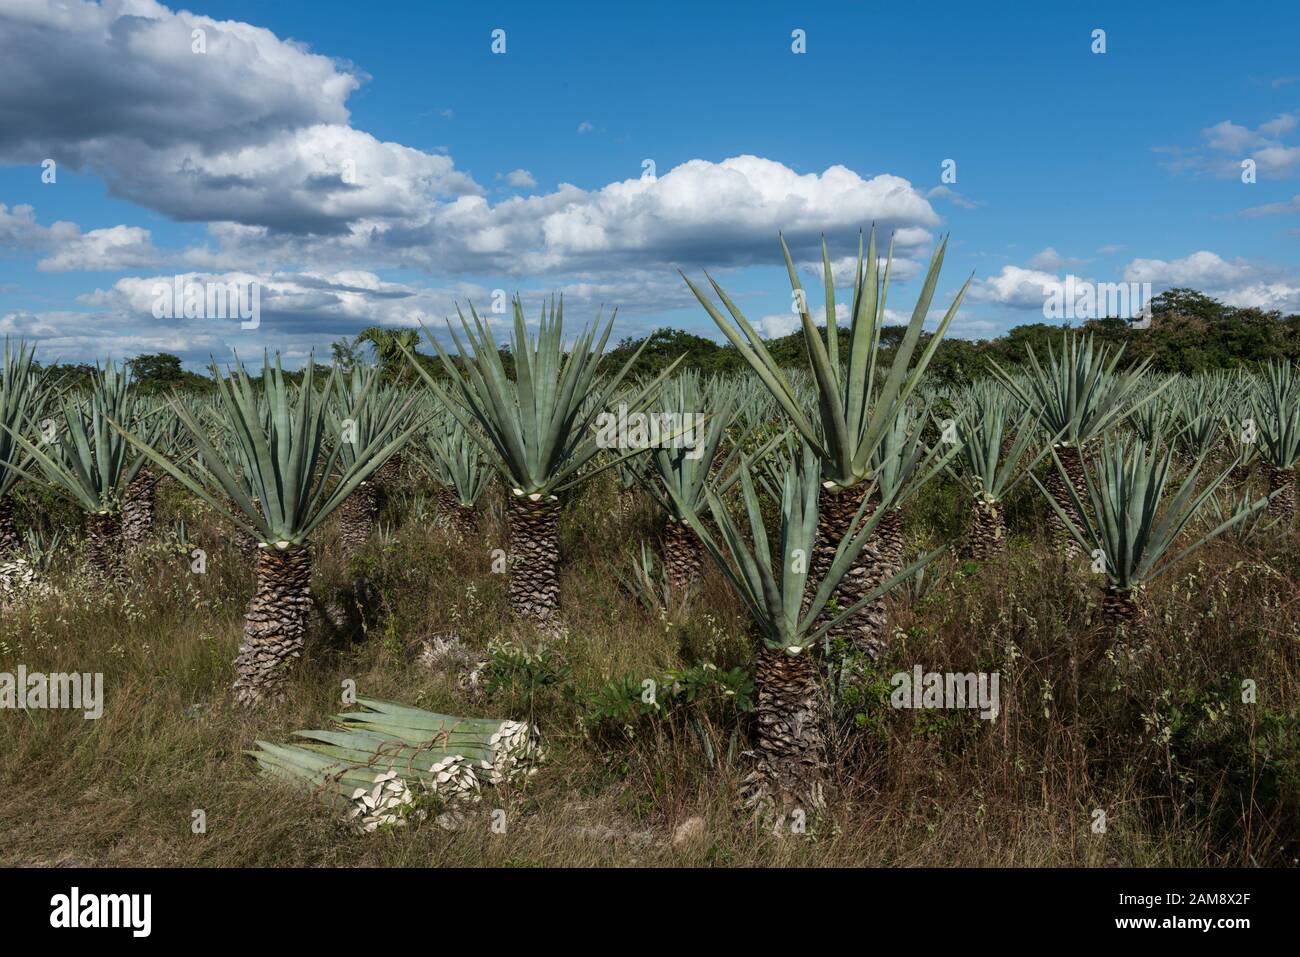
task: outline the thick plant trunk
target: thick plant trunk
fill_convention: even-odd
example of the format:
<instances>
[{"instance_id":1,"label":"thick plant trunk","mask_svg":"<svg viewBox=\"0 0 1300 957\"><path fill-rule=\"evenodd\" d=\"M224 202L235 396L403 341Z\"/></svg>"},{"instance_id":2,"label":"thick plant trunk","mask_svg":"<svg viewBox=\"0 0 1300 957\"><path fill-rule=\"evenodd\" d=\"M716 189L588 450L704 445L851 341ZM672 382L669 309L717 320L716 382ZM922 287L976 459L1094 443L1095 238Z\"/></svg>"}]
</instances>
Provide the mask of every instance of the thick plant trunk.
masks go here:
<instances>
[{"instance_id":1,"label":"thick plant trunk","mask_svg":"<svg viewBox=\"0 0 1300 957\"><path fill-rule=\"evenodd\" d=\"M463 505L454 488L440 486L434 491L439 511L446 516L448 525L452 531L462 538L470 537L478 531L478 519L475 505Z\"/></svg>"},{"instance_id":2,"label":"thick plant trunk","mask_svg":"<svg viewBox=\"0 0 1300 957\"><path fill-rule=\"evenodd\" d=\"M968 543L970 556L977 561L987 561L1006 552L1006 530L1003 504L999 502L988 502L977 499L972 504L972 518Z\"/></svg>"},{"instance_id":3,"label":"thick plant trunk","mask_svg":"<svg viewBox=\"0 0 1300 957\"><path fill-rule=\"evenodd\" d=\"M394 454L373 473L372 480L375 484L390 489L400 481L404 461L400 452Z\"/></svg>"},{"instance_id":4,"label":"thick plant trunk","mask_svg":"<svg viewBox=\"0 0 1300 957\"><path fill-rule=\"evenodd\" d=\"M1295 514L1296 480L1294 469L1279 469L1270 466L1268 470L1269 474L1270 494L1277 490L1278 494L1270 499L1269 510L1287 525L1292 523Z\"/></svg>"},{"instance_id":5,"label":"thick plant trunk","mask_svg":"<svg viewBox=\"0 0 1300 957\"><path fill-rule=\"evenodd\" d=\"M757 717L757 766L746 782L746 804L756 807L772 804L782 813L796 809L810 811L825 807L826 761L822 702L817 680L817 664L811 648L794 655L760 644L756 663Z\"/></svg>"},{"instance_id":6,"label":"thick plant trunk","mask_svg":"<svg viewBox=\"0 0 1300 957\"><path fill-rule=\"evenodd\" d=\"M553 498L542 497L535 501L528 496L510 492L508 500L510 574L509 595L513 612L544 629L559 625L558 531L559 503Z\"/></svg>"},{"instance_id":7,"label":"thick plant trunk","mask_svg":"<svg viewBox=\"0 0 1300 957\"><path fill-rule=\"evenodd\" d=\"M1113 585L1108 585L1100 610L1100 621L1106 631L1112 634L1122 629L1131 632L1139 621L1140 611L1137 595L1131 590L1122 590Z\"/></svg>"},{"instance_id":8,"label":"thick plant trunk","mask_svg":"<svg viewBox=\"0 0 1300 957\"><path fill-rule=\"evenodd\" d=\"M819 513L817 539L810 568L811 574L805 601L811 601L811 594L830 571L836 549L847 533L864 495L864 487L860 486L832 492L823 485L819 493ZM837 586L834 597L841 611L857 602L888 576L884 574L896 546L901 543L901 528L896 524L890 529L885 528L890 516L886 516L868 539L858 557ZM876 660L885 645L886 617L883 601L876 600L862 607L831 632L831 637L846 639L857 649ZM822 623L830 618L831 612L823 612ZM864 522L870 515L869 509L863 513Z\"/></svg>"},{"instance_id":9,"label":"thick plant trunk","mask_svg":"<svg viewBox=\"0 0 1300 957\"><path fill-rule=\"evenodd\" d=\"M474 505L464 505L457 502L453 512L453 522L457 531L462 538L467 538L476 534L478 530L478 515Z\"/></svg>"},{"instance_id":10,"label":"thick plant trunk","mask_svg":"<svg viewBox=\"0 0 1300 957\"><path fill-rule=\"evenodd\" d=\"M142 468L135 478L128 484L122 506L122 530L125 549L128 554L135 552L152 536L155 525L155 495L159 478L147 468Z\"/></svg>"},{"instance_id":11,"label":"thick plant trunk","mask_svg":"<svg viewBox=\"0 0 1300 957\"><path fill-rule=\"evenodd\" d=\"M876 587L891 578L902 570L902 561L904 540L902 518L902 514L897 508L889 508L883 515L873 536L879 539L880 573L876 580L872 583L872 587Z\"/></svg>"},{"instance_id":12,"label":"thick plant trunk","mask_svg":"<svg viewBox=\"0 0 1300 957\"><path fill-rule=\"evenodd\" d=\"M13 502L8 496L0 497L0 559L12 554L20 552L22 545L22 541L15 518Z\"/></svg>"},{"instance_id":13,"label":"thick plant trunk","mask_svg":"<svg viewBox=\"0 0 1300 957\"><path fill-rule=\"evenodd\" d=\"M239 553L247 565L256 567L259 553L259 541L257 537L240 526L235 526L233 534L236 547ZM229 507L233 513L238 514L238 509L231 503ZM260 504L254 499L254 503L260 508Z\"/></svg>"},{"instance_id":14,"label":"thick plant trunk","mask_svg":"<svg viewBox=\"0 0 1300 957\"><path fill-rule=\"evenodd\" d=\"M86 517L87 549L87 564L92 576L109 584L121 584L126 577L121 546L121 517L115 512L102 513L89 513Z\"/></svg>"},{"instance_id":15,"label":"thick plant trunk","mask_svg":"<svg viewBox=\"0 0 1300 957\"><path fill-rule=\"evenodd\" d=\"M307 635L311 612L310 583L312 567L310 549L307 545L282 550L272 547L258 548L257 590L249 604L245 616L244 639L240 646L235 666L236 676L232 689L239 704L250 706L282 696L289 664L301 656Z\"/></svg>"},{"instance_id":16,"label":"thick plant trunk","mask_svg":"<svg viewBox=\"0 0 1300 957\"><path fill-rule=\"evenodd\" d=\"M435 490L435 499L437 503L439 511L447 515L449 523L459 503L458 496L453 488L442 486L437 486Z\"/></svg>"},{"instance_id":17,"label":"thick plant trunk","mask_svg":"<svg viewBox=\"0 0 1300 957\"><path fill-rule=\"evenodd\" d=\"M700 579L704 557L703 544L690 526L671 517L666 520L662 535L661 551L670 588L677 593L686 592Z\"/></svg>"},{"instance_id":18,"label":"thick plant trunk","mask_svg":"<svg viewBox=\"0 0 1300 957\"><path fill-rule=\"evenodd\" d=\"M21 559L21 542L13 512L13 502L7 497L0 497L0 601L10 594L29 584L33 576L31 569Z\"/></svg>"},{"instance_id":19,"label":"thick plant trunk","mask_svg":"<svg viewBox=\"0 0 1300 957\"><path fill-rule=\"evenodd\" d=\"M1068 477L1068 481L1054 465L1048 471L1046 486L1054 501L1078 528L1082 529L1082 519L1068 491L1071 486L1081 502L1086 501L1087 493L1083 459L1080 450L1072 445L1056 445L1055 450ZM1063 553L1070 559L1081 555L1081 549L1056 511L1051 509L1048 519L1049 527L1060 542Z\"/></svg>"},{"instance_id":20,"label":"thick plant trunk","mask_svg":"<svg viewBox=\"0 0 1300 957\"><path fill-rule=\"evenodd\" d=\"M340 512L340 532L342 548L345 556L350 556L364 547L373 532L377 511L377 501L376 488L369 480L360 484L343 503Z\"/></svg>"},{"instance_id":21,"label":"thick plant trunk","mask_svg":"<svg viewBox=\"0 0 1300 957\"><path fill-rule=\"evenodd\" d=\"M460 500L456 495L456 490L440 485L433 492L434 501L438 503L438 512L447 517L447 528L454 532L460 532L460 526L456 520L456 514L460 507Z\"/></svg>"}]
</instances>

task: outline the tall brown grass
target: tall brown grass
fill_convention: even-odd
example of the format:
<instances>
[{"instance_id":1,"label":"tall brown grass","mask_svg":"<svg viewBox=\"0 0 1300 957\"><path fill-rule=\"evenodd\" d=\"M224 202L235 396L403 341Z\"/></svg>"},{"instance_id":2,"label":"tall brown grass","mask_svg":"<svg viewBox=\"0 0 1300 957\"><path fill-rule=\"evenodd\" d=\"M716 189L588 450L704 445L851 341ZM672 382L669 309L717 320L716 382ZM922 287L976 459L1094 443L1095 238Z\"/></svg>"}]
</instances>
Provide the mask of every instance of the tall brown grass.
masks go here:
<instances>
[{"instance_id":1,"label":"tall brown grass","mask_svg":"<svg viewBox=\"0 0 1300 957\"><path fill-rule=\"evenodd\" d=\"M1296 534L1277 532L1250 546L1222 539L1173 570L1147 594L1149 615L1140 633L1112 641L1090 625L1101 587L1085 568L1066 567L1045 537L1042 505L1026 493L1008 508L1013 536L1006 559L979 567L950 556L930 573L935 584L890 597L895 639L887 659L870 668L858 696L840 706L834 730L834 795L827 813L802 833L778 832L734 810L749 729L735 710L698 708L698 724L717 745L712 762L681 720L647 718L611 734L599 732L596 694L611 679L652 677L705 660L725 669L752 663L742 611L710 569L684 622L658 621L621 588L614 571L654 529L649 505L622 517L611 482L597 480L571 500L562 524L564 612L569 630L545 647L548 673L516 675L491 691L464 687L458 677L498 641L536 649L538 640L509 621L503 576L491 573L492 549L507 547L499 509L487 508L479 539L462 541L437 518L431 495L412 486L386 503L379 536L350 568L343 565L331 528L318 540L317 594L328 603L362 573L373 585L374 612L364 636L321 638L298 669L289 701L253 715L238 711L226 696L252 578L223 525L172 486L161 493L160 525L184 513L194 544L207 550L206 575L160 542L138 559L124 592L90 585L79 571L75 543L50 573L56 592L0 615L0 670L104 672L106 705L98 722L65 711L0 712L5 739L0 758L0 864L256 866L479 865L1011 865L1293 865L1300 856L1300 614ZM284 741L295 728L326 726L349 679L363 693L450 713L526 718L539 724L551 751L546 768L522 787L489 793L464 828L446 831L432 823L356 836L303 794L258 777L244 752L258 738ZM969 713L889 709L889 675L918 663L933 671L1000 671L1002 712L991 722ZM959 533L963 505L952 486L935 485L909 506L906 525L913 549ZM423 639L455 633L471 653L467 663L424 669L412 655ZM673 845L674 829L696 815L704 819L703 838ZM1240 700L1246 678L1259 690L1253 706ZM206 816L206 834L191 831L196 809ZM494 809L504 810L505 833L491 827ZM34 502L25 519L49 520Z\"/></svg>"}]
</instances>

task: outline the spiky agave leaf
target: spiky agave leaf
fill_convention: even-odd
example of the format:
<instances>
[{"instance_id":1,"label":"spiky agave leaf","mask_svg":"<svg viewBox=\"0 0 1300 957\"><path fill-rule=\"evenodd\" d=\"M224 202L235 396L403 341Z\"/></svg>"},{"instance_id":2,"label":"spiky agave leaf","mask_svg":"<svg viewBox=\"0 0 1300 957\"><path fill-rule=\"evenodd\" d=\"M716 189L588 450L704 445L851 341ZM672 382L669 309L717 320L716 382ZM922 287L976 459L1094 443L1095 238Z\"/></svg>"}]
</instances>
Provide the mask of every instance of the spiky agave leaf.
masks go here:
<instances>
[{"instance_id":1,"label":"spiky agave leaf","mask_svg":"<svg viewBox=\"0 0 1300 957\"><path fill-rule=\"evenodd\" d=\"M516 373L512 380L507 374L489 323L484 323L471 304L472 325L457 308L464 341L449 322L447 326L460 360L458 364L426 326L426 336L439 357L448 382L440 383L407 351L408 358L429 388L494 460L511 487L535 499L554 494L593 474L586 467L602 447L594 424L616 394L647 342L614 375L598 376L599 362L611 333L616 313L602 327L599 315L565 351L563 340L563 301L542 308L536 339L527 332L521 301L516 296L511 348ZM680 359L631 397L630 407L638 411L646 407L663 380L675 369Z\"/></svg>"},{"instance_id":2,"label":"spiky agave leaf","mask_svg":"<svg viewBox=\"0 0 1300 957\"><path fill-rule=\"evenodd\" d=\"M748 433L741 434L724 456L718 457L737 410L737 392L734 388L714 389L709 411L705 411L705 401L697 376L682 375L665 384L658 406L663 413L692 415L693 426L680 428L664 437L664 443L652 450L645 460L648 466L641 475L643 486L659 507L673 520L684 521L685 512L705 508L705 492L712 482L721 494L734 484L738 476L736 471Z\"/></svg>"},{"instance_id":3,"label":"spiky agave leaf","mask_svg":"<svg viewBox=\"0 0 1300 957\"><path fill-rule=\"evenodd\" d=\"M881 277L873 225L865 257L860 240L850 319L848 364L841 366L833 277L826 243L822 242L826 327L825 341L813 321L806 298L784 237L781 243L796 299L815 387L817 415L810 415L805 399L794 380L781 369L754 328L712 276L705 275L731 318L724 317L714 303L684 274L683 279L724 334L744 358L821 461L824 479L843 489L871 480L871 459L895 421L898 411L912 395L963 299L970 280L963 285L920 356L913 361L935 291L946 248L946 240L935 250L913 313L882 384L875 382L892 260L892 242Z\"/></svg>"},{"instance_id":4,"label":"spiky agave leaf","mask_svg":"<svg viewBox=\"0 0 1300 957\"><path fill-rule=\"evenodd\" d=\"M1277 470L1289 470L1295 468L1300 459L1300 379L1291 363L1271 361L1264 367L1255 387L1251 391L1250 406L1254 414L1254 429L1258 435L1259 456L1270 467Z\"/></svg>"},{"instance_id":5,"label":"spiky agave leaf","mask_svg":"<svg viewBox=\"0 0 1300 957\"><path fill-rule=\"evenodd\" d=\"M431 418L429 426L414 444L415 460L441 487L452 489L460 506L474 506L491 481L493 473L488 466L480 439L470 434L470 429L440 406Z\"/></svg>"},{"instance_id":6,"label":"spiky agave leaf","mask_svg":"<svg viewBox=\"0 0 1300 957\"><path fill-rule=\"evenodd\" d=\"M265 772L306 785L329 802L345 805L345 820L366 830L385 823L400 823L415 803L412 788L457 803L478 800L482 784L499 784L534 773L544 756L537 731L526 723L491 719L469 719L439 714L381 699L359 698L363 710L336 715L343 730L303 730L295 732L303 745L281 745L258 740L256 750L248 752Z\"/></svg>"},{"instance_id":7,"label":"spiky agave leaf","mask_svg":"<svg viewBox=\"0 0 1300 957\"><path fill-rule=\"evenodd\" d=\"M1091 334L1082 336L1067 331L1063 332L1062 346L1059 355L1049 341L1046 365L1041 362L1031 346L1027 348L1030 371L1022 376L1012 375L990 358L991 373L1027 407L1037 411L1047 432L1061 435L1058 444L1079 448L1160 394L1173 380L1166 379L1154 389L1142 390L1143 377L1151 361L1149 357L1127 371L1118 371L1126 347L1112 352L1105 347L1097 348Z\"/></svg>"},{"instance_id":8,"label":"spiky agave leaf","mask_svg":"<svg viewBox=\"0 0 1300 957\"><path fill-rule=\"evenodd\" d=\"M1149 443L1153 442L1157 436L1165 436L1170 434L1174 423L1180 411L1177 396L1168 394L1176 390L1171 389L1166 393L1138 406L1130 412L1127 418L1129 423L1138 436Z\"/></svg>"},{"instance_id":9,"label":"spiky agave leaf","mask_svg":"<svg viewBox=\"0 0 1300 957\"><path fill-rule=\"evenodd\" d=\"M1223 419L1229 407L1232 378L1228 374L1216 373L1191 377L1173 376L1174 382L1158 399L1146 406L1162 408L1167 412L1155 432L1139 432L1150 442L1153 434L1168 435L1189 456L1194 459L1204 452L1214 451L1224 442Z\"/></svg>"},{"instance_id":10,"label":"spiky agave leaf","mask_svg":"<svg viewBox=\"0 0 1300 957\"><path fill-rule=\"evenodd\" d=\"M359 454L373 447L376 440L412 411L413 401L400 390L384 384L378 369L366 363L356 362L348 372L329 377L331 386L329 411L332 432L337 438L339 463L344 472L355 467Z\"/></svg>"},{"instance_id":11,"label":"spiky agave leaf","mask_svg":"<svg viewBox=\"0 0 1300 957\"><path fill-rule=\"evenodd\" d=\"M0 372L0 502L20 479L31 471L30 453L16 440L28 426L36 423L49 391L47 374L33 371L34 349L20 339L16 345L6 336Z\"/></svg>"},{"instance_id":12,"label":"spiky agave leaf","mask_svg":"<svg viewBox=\"0 0 1300 957\"><path fill-rule=\"evenodd\" d=\"M897 509L948 465L961 451L960 442L942 442L926 447L921 423L929 419L932 400L928 396L918 410L914 411L906 404L900 405L871 456L871 470L874 477L876 498L888 509Z\"/></svg>"},{"instance_id":13,"label":"spiky agave leaf","mask_svg":"<svg viewBox=\"0 0 1300 957\"><path fill-rule=\"evenodd\" d=\"M1039 412L1025 407L1010 394L992 388L973 388L961 400L954 422L958 449L962 465L960 478L980 502L993 503L1002 501L1049 452L1050 443L1040 443L1038 435ZM1041 445L1036 454L1029 458L1029 451L1036 444Z\"/></svg>"},{"instance_id":14,"label":"spiky agave leaf","mask_svg":"<svg viewBox=\"0 0 1300 957\"><path fill-rule=\"evenodd\" d=\"M1212 528L1224 523L1229 525L1225 534L1240 545L1246 545L1267 534L1274 534L1282 523L1281 519L1272 515L1268 509L1269 500L1280 493L1276 489L1269 497L1252 500L1249 494L1239 495L1221 491L1212 496L1205 511L1205 524Z\"/></svg>"},{"instance_id":15,"label":"spiky agave leaf","mask_svg":"<svg viewBox=\"0 0 1300 957\"><path fill-rule=\"evenodd\" d=\"M257 536L261 542L284 548L301 545L342 502L409 438L421 423L403 421L412 399L382 404L371 423L369 441L351 453L351 464L335 469L343 456L337 443L327 452L329 401L337 371L331 371L321 395L316 388L314 358L309 358L300 388L285 379L278 353L273 367L265 355L260 398L238 358L231 376L222 376L214 361L212 369L217 385L217 403L229 442L214 441L204 424L174 398L170 405L189 433L199 456L197 463L175 463L116 421L113 426L160 468L239 527ZM355 402L366 403L371 392L363 390Z\"/></svg>"},{"instance_id":16,"label":"spiky agave leaf","mask_svg":"<svg viewBox=\"0 0 1300 957\"><path fill-rule=\"evenodd\" d=\"M801 463L788 465L782 481L779 535L774 558L759 503L748 469L743 464L740 472L743 504L749 530L749 544L717 493L709 490L707 497L710 511L722 535L720 543L710 534L698 513L688 512L687 519L751 617L756 632L767 647L797 654L814 643L825 633L943 553L941 547L878 586L853 604L817 627L819 616L881 519L884 510L876 507L868 517L864 515L871 495L865 496L848 534L837 546L832 566L820 582L814 582L815 592L805 609L804 598L817 527L820 462L815 451L805 443Z\"/></svg>"},{"instance_id":17,"label":"spiky agave leaf","mask_svg":"<svg viewBox=\"0 0 1300 957\"><path fill-rule=\"evenodd\" d=\"M130 445L112 425L113 418L128 421L135 417L137 405L129 374L110 362L93 374L88 395L81 397L66 393L60 397L53 422L55 434L49 441L35 423L27 419L17 428L1 423L16 445L27 454L29 462L35 464L46 481L86 512L95 515L111 513L119 507L122 489L130 466ZM16 470L30 479L37 478L26 467ZM33 441L28 435L41 435L40 441Z\"/></svg>"},{"instance_id":18,"label":"spiky agave leaf","mask_svg":"<svg viewBox=\"0 0 1300 957\"><path fill-rule=\"evenodd\" d=\"M648 543L643 541L640 545L640 556L632 558L630 571L626 574L616 569L615 573L625 590L634 597L652 614L673 619L686 608L686 596L678 589L674 589L664 568L658 566L653 550Z\"/></svg>"},{"instance_id":19,"label":"spiky agave leaf","mask_svg":"<svg viewBox=\"0 0 1300 957\"><path fill-rule=\"evenodd\" d=\"M1067 488L1079 513L1077 522L1062 509L1037 479L1033 479L1083 549L1104 559L1104 572L1113 588L1127 593L1141 587L1267 502L1262 499L1218 525L1170 558L1173 543L1230 474L1231 467L1209 481L1198 492L1197 479L1206 457L1197 458L1177 491L1170 497L1165 494L1173 452L1158 441L1150 444L1139 438L1133 440L1105 438L1085 474L1085 484L1095 519L1090 517L1072 486ZM1065 468L1053 452L1058 470Z\"/></svg>"},{"instance_id":20,"label":"spiky agave leaf","mask_svg":"<svg viewBox=\"0 0 1300 957\"><path fill-rule=\"evenodd\" d=\"M486 759L494 772L493 783L502 778L533 773L545 754L537 729L526 722L491 719L473 719L439 714L379 699L358 698L358 703L371 710L346 712L335 717L348 728L375 731L416 746L461 747L473 745L486 748L490 757Z\"/></svg>"}]
</instances>

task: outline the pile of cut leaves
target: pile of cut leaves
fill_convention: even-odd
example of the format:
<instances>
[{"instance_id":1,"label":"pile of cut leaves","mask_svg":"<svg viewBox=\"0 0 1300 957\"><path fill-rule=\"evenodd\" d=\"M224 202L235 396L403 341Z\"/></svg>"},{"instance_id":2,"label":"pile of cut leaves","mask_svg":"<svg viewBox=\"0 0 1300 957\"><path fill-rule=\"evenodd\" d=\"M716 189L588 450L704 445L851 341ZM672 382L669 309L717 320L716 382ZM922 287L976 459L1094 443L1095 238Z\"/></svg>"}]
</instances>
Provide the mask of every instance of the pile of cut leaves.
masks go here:
<instances>
[{"instance_id":1,"label":"pile of cut leaves","mask_svg":"<svg viewBox=\"0 0 1300 957\"><path fill-rule=\"evenodd\" d=\"M332 806L343 805L347 824L360 831L371 832L382 825L404 825L409 817L424 818L427 807L447 808L479 801L483 785L494 786L533 775L545 756L537 730L528 724L510 720L465 718L440 714L379 699L359 698L357 703L365 709L334 715L340 730L302 730L294 733L306 744L281 745L259 740L251 754L264 772L305 786Z\"/></svg>"}]
</instances>

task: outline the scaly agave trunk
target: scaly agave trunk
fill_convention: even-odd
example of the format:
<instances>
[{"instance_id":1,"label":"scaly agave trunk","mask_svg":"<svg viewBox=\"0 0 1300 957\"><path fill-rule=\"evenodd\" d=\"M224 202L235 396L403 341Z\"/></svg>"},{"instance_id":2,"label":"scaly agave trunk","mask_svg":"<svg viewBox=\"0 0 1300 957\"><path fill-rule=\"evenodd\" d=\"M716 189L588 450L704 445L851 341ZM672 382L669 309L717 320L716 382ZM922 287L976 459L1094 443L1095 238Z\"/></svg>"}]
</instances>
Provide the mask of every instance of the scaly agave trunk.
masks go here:
<instances>
[{"instance_id":1,"label":"scaly agave trunk","mask_svg":"<svg viewBox=\"0 0 1300 957\"><path fill-rule=\"evenodd\" d=\"M1270 501L1269 508L1272 513L1280 518L1283 524L1290 525L1294 519L1296 495L1296 479L1294 470L1274 468L1270 466L1268 470L1269 476L1270 493L1279 492Z\"/></svg>"},{"instance_id":2,"label":"scaly agave trunk","mask_svg":"<svg viewBox=\"0 0 1300 957\"><path fill-rule=\"evenodd\" d=\"M462 538L468 538L476 534L478 530L478 515L474 505L462 505L458 501L453 512L453 522L457 531Z\"/></svg>"},{"instance_id":3,"label":"scaly agave trunk","mask_svg":"<svg viewBox=\"0 0 1300 957\"><path fill-rule=\"evenodd\" d=\"M435 497L438 507L438 511L445 516L448 527L455 534L463 537L464 531L460 517L460 507L459 499L454 489L450 487L438 486L435 491Z\"/></svg>"},{"instance_id":4,"label":"scaly agave trunk","mask_svg":"<svg viewBox=\"0 0 1300 957\"><path fill-rule=\"evenodd\" d=\"M310 547L303 545L282 550L274 547L258 548L257 591L250 601L245 616L244 639L239 648L233 692L240 705L251 706L283 696L289 663L301 656L308 631L311 610L310 583L312 569Z\"/></svg>"},{"instance_id":5,"label":"scaly agave trunk","mask_svg":"<svg viewBox=\"0 0 1300 957\"><path fill-rule=\"evenodd\" d=\"M0 559L20 551L22 543L15 518L13 502L8 496L0 497Z\"/></svg>"},{"instance_id":6,"label":"scaly agave trunk","mask_svg":"<svg viewBox=\"0 0 1300 957\"><path fill-rule=\"evenodd\" d=\"M553 498L541 497L536 502L527 496L508 492L508 505L510 573L509 594L512 610L518 615L533 622L544 630L559 625L558 533L559 502Z\"/></svg>"},{"instance_id":7,"label":"scaly agave trunk","mask_svg":"<svg viewBox=\"0 0 1300 957\"><path fill-rule=\"evenodd\" d=\"M987 561L1006 552L1006 529L1004 515L1004 505L1000 502L989 502L977 499L972 504L971 524L968 543L969 551L972 558L978 561Z\"/></svg>"},{"instance_id":8,"label":"scaly agave trunk","mask_svg":"<svg viewBox=\"0 0 1300 957\"><path fill-rule=\"evenodd\" d=\"M456 493L451 487L439 486L435 490L435 499L437 503L439 511L445 513L448 517L449 523L459 503L459 500Z\"/></svg>"},{"instance_id":9,"label":"scaly agave trunk","mask_svg":"<svg viewBox=\"0 0 1300 957\"><path fill-rule=\"evenodd\" d=\"M873 589L900 572L904 566L902 562L904 541L902 514L897 508L891 508L884 513L874 534L879 540L879 574L872 584Z\"/></svg>"},{"instance_id":10,"label":"scaly agave trunk","mask_svg":"<svg viewBox=\"0 0 1300 957\"><path fill-rule=\"evenodd\" d=\"M820 489L817 539L810 567L810 585L820 584L830 570L837 546L846 535L865 493L863 485L833 492L824 486ZM868 539L858 557L837 586L834 596L838 609L844 609L855 603L887 577L884 573L896 544L901 544L901 528L886 529L891 517L887 514ZM864 606L833 630L830 637L845 639L874 660L880 655L885 642L886 616L883 601L877 600ZM828 611L820 618L823 622L833 615ZM805 609L812 596L805 594Z\"/></svg>"},{"instance_id":11,"label":"scaly agave trunk","mask_svg":"<svg viewBox=\"0 0 1300 957\"><path fill-rule=\"evenodd\" d=\"M121 584L125 578L125 569L121 545L122 531L121 515L111 511L100 513L87 513L86 518L87 548L87 562L91 575L100 581L112 584Z\"/></svg>"},{"instance_id":12,"label":"scaly agave trunk","mask_svg":"<svg viewBox=\"0 0 1300 957\"><path fill-rule=\"evenodd\" d=\"M340 532L342 548L345 556L350 556L364 547L373 533L377 512L377 497L375 485L368 481L361 483L343 503L340 510Z\"/></svg>"},{"instance_id":13,"label":"scaly agave trunk","mask_svg":"<svg viewBox=\"0 0 1300 957\"><path fill-rule=\"evenodd\" d=\"M257 537L252 533L237 525L233 533L236 548L246 565L255 566L258 560L259 550L259 542ZM254 505L258 504L254 498ZM234 510L233 503L230 507Z\"/></svg>"},{"instance_id":14,"label":"scaly agave trunk","mask_svg":"<svg viewBox=\"0 0 1300 957\"><path fill-rule=\"evenodd\" d=\"M130 554L140 549L153 533L155 525L155 494L159 479L149 468L142 468L135 478L128 484L122 506L122 532L126 552Z\"/></svg>"},{"instance_id":15,"label":"scaly agave trunk","mask_svg":"<svg viewBox=\"0 0 1300 957\"><path fill-rule=\"evenodd\" d=\"M682 593L691 588L700 578L704 559L704 547L699 538L688 525L669 517L666 522L662 533L661 552L670 588L676 593Z\"/></svg>"},{"instance_id":16,"label":"scaly agave trunk","mask_svg":"<svg viewBox=\"0 0 1300 957\"><path fill-rule=\"evenodd\" d=\"M1082 528L1082 519L1074 505L1068 490L1071 484L1080 501L1086 501L1087 491L1083 458L1079 449L1072 445L1056 445L1055 450L1068 477L1069 485L1054 464L1048 471L1046 487L1055 502L1077 527ZM1049 525L1055 537L1062 542L1062 549L1066 557L1074 559L1082 552L1062 519L1052 510L1049 515Z\"/></svg>"},{"instance_id":17,"label":"scaly agave trunk","mask_svg":"<svg viewBox=\"0 0 1300 957\"><path fill-rule=\"evenodd\" d=\"M399 483L403 467L403 459L401 453L395 453L381 466L375 471L373 479L375 483L389 490Z\"/></svg>"},{"instance_id":18,"label":"scaly agave trunk","mask_svg":"<svg viewBox=\"0 0 1300 957\"><path fill-rule=\"evenodd\" d=\"M0 498L0 600L23 585L32 574L23 562L15 561L21 557L21 541L14 515L13 502L6 496Z\"/></svg>"},{"instance_id":19,"label":"scaly agave trunk","mask_svg":"<svg viewBox=\"0 0 1300 957\"><path fill-rule=\"evenodd\" d=\"M781 813L796 809L811 811L825 807L826 762L822 704L816 661L811 648L794 655L760 644L756 661L757 719L756 769L746 778L746 805L760 809L771 804Z\"/></svg>"},{"instance_id":20,"label":"scaly agave trunk","mask_svg":"<svg viewBox=\"0 0 1300 957\"><path fill-rule=\"evenodd\" d=\"M462 505L454 489L440 486L435 491L435 497L438 504L438 511L446 516L449 527L457 536L463 539L474 535L478 530L478 518L475 505Z\"/></svg>"},{"instance_id":21,"label":"scaly agave trunk","mask_svg":"<svg viewBox=\"0 0 1300 957\"><path fill-rule=\"evenodd\" d=\"M1099 612L1101 624L1108 633L1113 634L1121 629L1132 632L1140 617L1140 607L1136 593L1132 590L1124 590L1108 584Z\"/></svg>"}]
</instances>

